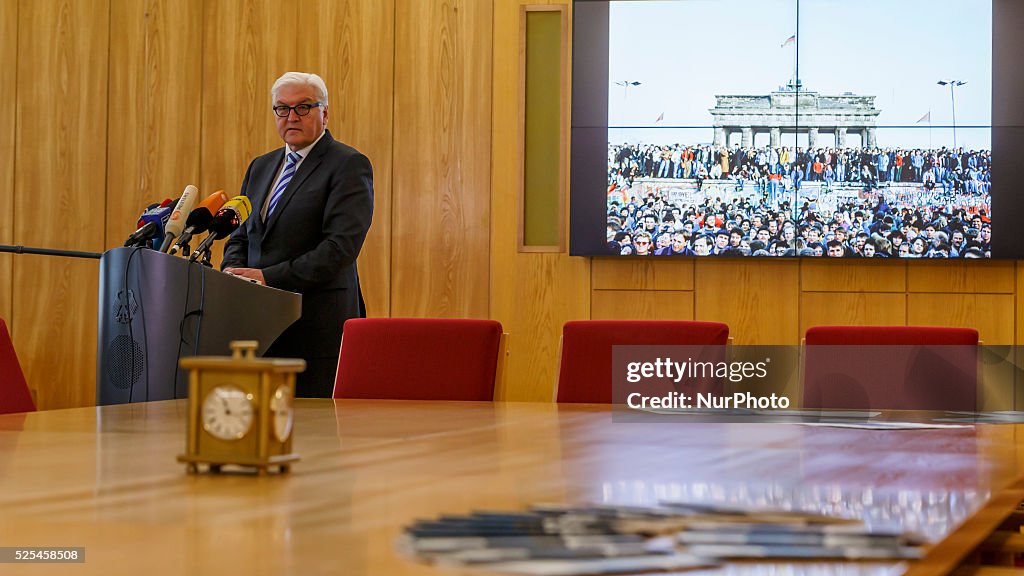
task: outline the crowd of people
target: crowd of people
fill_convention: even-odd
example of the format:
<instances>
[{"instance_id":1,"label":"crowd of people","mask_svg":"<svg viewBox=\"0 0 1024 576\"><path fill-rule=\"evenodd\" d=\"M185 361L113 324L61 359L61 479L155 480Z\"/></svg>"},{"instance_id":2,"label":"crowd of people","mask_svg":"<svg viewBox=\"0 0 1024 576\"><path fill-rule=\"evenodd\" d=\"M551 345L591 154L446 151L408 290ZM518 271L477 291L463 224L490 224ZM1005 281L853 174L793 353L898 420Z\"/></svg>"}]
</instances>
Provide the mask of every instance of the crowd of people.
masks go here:
<instances>
[{"instance_id":1,"label":"crowd of people","mask_svg":"<svg viewBox=\"0 0 1024 576\"><path fill-rule=\"evenodd\" d=\"M990 151L902 150L822 149L789 154L787 149L731 150L709 146L678 147L647 145L612 147L608 201L607 241L609 254L648 255L909 258L991 258ZM749 180L755 184L700 189L703 172L708 171L706 178ZM866 182L865 187L835 193L829 188L833 182ZM800 183L822 180L813 193L800 193ZM812 160L811 176L806 176L807 160ZM885 186L891 182L912 183L904 186ZM901 161L880 160L893 155ZM669 182L659 178L681 179Z\"/></svg>"},{"instance_id":2,"label":"crowd of people","mask_svg":"<svg viewBox=\"0 0 1024 576\"><path fill-rule=\"evenodd\" d=\"M828 187L853 184L869 189L894 183L919 183L928 191L937 187L952 193L975 195L988 194L991 183L991 152L987 150L967 150L963 148L913 149L895 148L829 147L808 149L784 147L741 148L712 145L692 145L622 144L609 146L609 184L628 185L640 178L677 179L695 179L699 188L705 180L733 180L741 189L748 181L769 195L779 190L799 190L802 182L822 182Z\"/></svg>"}]
</instances>

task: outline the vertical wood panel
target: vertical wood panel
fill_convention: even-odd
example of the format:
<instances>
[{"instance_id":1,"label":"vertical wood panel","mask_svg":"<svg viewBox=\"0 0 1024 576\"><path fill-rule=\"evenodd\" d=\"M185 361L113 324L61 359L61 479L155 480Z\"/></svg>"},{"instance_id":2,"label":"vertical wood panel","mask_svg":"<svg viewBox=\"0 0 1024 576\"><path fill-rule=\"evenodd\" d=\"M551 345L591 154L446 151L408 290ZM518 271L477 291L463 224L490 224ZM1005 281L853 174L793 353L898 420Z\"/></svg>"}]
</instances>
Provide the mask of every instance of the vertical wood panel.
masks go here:
<instances>
[{"instance_id":1,"label":"vertical wood panel","mask_svg":"<svg viewBox=\"0 0 1024 576\"><path fill-rule=\"evenodd\" d=\"M592 262L592 281L594 289L679 290L693 290L694 286L693 270L695 265L692 259L656 258L630 258L626 259L604 258L595 258Z\"/></svg>"},{"instance_id":2,"label":"vertical wood panel","mask_svg":"<svg viewBox=\"0 0 1024 576\"><path fill-rule=\"evenodd\" d=\"M799 342L799 263L794 261L704 260L698 260L695 264L696 292L694 316L696 320L724 322L730 326L730 334L736 344L794 344Z\"/></svg>"},{"instance_id":3,"label":"vertical wood panel","mask_svg":"<svg viewBox=\"0 0 1024 576\"><path fill-rule=\"evenodd\" d=\"M392 314L398 316L488 317L491 130L492 2L456 0L398 0L396 4L394 156L395 166L393 197L397 209L393 216L392 285ZM513 211L501 216L512 217Z\"/></svg>"},{"instance_id":4,"label":"vertical wood panel","mask_svg":"<svg viewBox=\"0 0 1024 576\"><path fill-rule=\"evenodd\" d=\"M108 148L108 186L106 247L117 247L134 230L137 218L146 205L168 198L177 198L187 184L199 184L200 98L202 91L202 0L111 0L110 102L109 111L110 140Z\"/></svg>"},{"instance_id":5,"label":"vertical wood panel","mask_svg":"<svg viewBox=\"0 0 1024 576\"><path fill-rule=\"evenodd\" d=\"M394 80L394 0L316 0L303 8L318 16L303 22L302 40L298 44L297 60L299 70L317 73L324 78L329 90L329 127L334 137L357 148L371 160L374 173L374 209L373 222L358 261L361 286L369 316L386 316L390 315L392 151Z\"/></svg>"},{"instance_id":6,"label":"vertical wood panel","mask_svg":"<svg viewBox=\"0 0 1024 576\"><path fill-rule=\"evenodd\" d=\"M599 320L693 320L694 316L693 298L694 293L690 291L597 290L593 290L592 295L592 319Z\"/></svg>"},{"instance_id":7,"label":"vertical wood panel","mask_svg":"<svg viewBox=\"0 0 1024 576\"><path fill-rule=\"evenodd\" d=\"M19 118L15 116L7 122L0 123L0 158L6 159L0 163L0 244L9 244L13 243L14 207L14 182L16 157L15 142L15 128ZM0 62L7 63L5 72L0 75L0 101L12 106L16 100L17 67L9 64L17 62L18 18L18 0L0 0ZM10 326L12 319L12 263L14 256L0 253L0 318L5 318Z\"/></svg>"},{"instance_id":8,"label":"vertical wood panel","mask_svg":"<svg viewBox=\"0 0 1024 576\"><path fill-rule=\"evenodd\" d=\"M881 261L864 259L864 261L850 260L809 259L800 261L801 275L801 289L805 291L856 292L906 292L907 263L903 261L885 260Z\"/></svg>"},{"instance_id":9,"label":"vertical wood panel","mask_svg":"<svg viewBox=\"0 0 1024 576\"><path fill-rule=\"evenodd\" d=\"M495 0L495 9L493 89L493 146L491 158L491 197L493 217L490 224L491 260L491 313L511 335L510 352L506 366L508 389L503 399L521 401L552 401L562 326L566 321L590 318L591 295L590 284L591 259L568 256L564 253L519 253L516 211L522 159L519 144L520 116L520 5L541 3L530 0ZM567 156L561 161L567 165Z\"/></svg>"},{"instance_id":10,"label":"vertical wood panel","mask_svg":"<svg viewBox=\"0 0 1024 576\"><path fill-rule=\"evenodd\" d=\"M801 294L801 315L800 338L811 326L832 325L905 325L906 315L906 295L902 293L863 293L811 292Z\"/></svg>"},{"instance_id":11,"label":"vertical wood panel","mask_svg":"<svg viewBox=\"0 0 1024 576\"><path fill-rule=\"evenodd\" d=\"M295 68L297 42L305 36L298 33L297 12L307 13L302 4L283 4L269 0L213 0L203 2L201 121L201 152L199 189L203 198L221 188L230 196L238 195L247 166L254 158L284 144L277 132L271 107L270 90L275 79L285 72Z\"/></svg>"},{"instance_id":12,"label":"vertical wood panel","mask_svg":"<svg viewBox=\"0 0 1024 576\"><path fill-rule=\"evenodd\" d=\"M908 325L968 327L977 329L985 345L1004 345L1013 343L1014 333L1014 296L997 294L908 294Z\"/></svg>"},{"instance_id":13,"label":"vertical wood panel","mask_svg":"<svg viewBox=\"0 0 1024 576\"><path fill-rule=\"evenodd\" d=\"M109 7L107 0L24 0L19 5L16 118L25 119L15 128L20 145L15 170L15 243L43 247L98 251L103 248L107 129L107 70ZM42 257L22 257L14 264L14 333L19 352L26 360L26 378L38 391L38 403L41 408L80 406L94 403L96 320L98 262Z\"/></svg>"},{"instance_id":14,"label":"vertical wood panel","mask_svg":"<svg viewBox=\"0 0 1024 576\"><path fill-rule=\"evenodd\" d=\"M1015 289L1014 266L1013 261L973 261L969 262L957 261L941 261L937 262L920 261L911 263L908 267L908 292L1002 293L1013 293Z\"/></svg>"}]
</instances>

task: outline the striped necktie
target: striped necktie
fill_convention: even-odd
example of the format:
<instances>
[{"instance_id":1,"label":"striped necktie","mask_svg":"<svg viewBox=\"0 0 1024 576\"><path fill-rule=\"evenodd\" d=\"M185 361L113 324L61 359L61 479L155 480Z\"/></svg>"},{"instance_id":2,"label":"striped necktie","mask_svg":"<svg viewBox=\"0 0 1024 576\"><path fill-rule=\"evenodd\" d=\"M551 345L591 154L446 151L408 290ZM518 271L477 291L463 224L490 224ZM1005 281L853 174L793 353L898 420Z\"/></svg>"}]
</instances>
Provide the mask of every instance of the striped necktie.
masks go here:
<instances>
[{"instance_id":1,"label":"striped necktie","mask_svg":"<svg viewBox=\"0 0 1024 576\"><path fill-rule=\"evenodd\" d=\"M278 183L271 196L269 202L269 206L266 215L266 220L269 220L274 210L284 191L288 186L296 170L297 163L302 157L296 152L290 152L287 156L287 160L285 168Z\"/></svg>"}]
</instances>

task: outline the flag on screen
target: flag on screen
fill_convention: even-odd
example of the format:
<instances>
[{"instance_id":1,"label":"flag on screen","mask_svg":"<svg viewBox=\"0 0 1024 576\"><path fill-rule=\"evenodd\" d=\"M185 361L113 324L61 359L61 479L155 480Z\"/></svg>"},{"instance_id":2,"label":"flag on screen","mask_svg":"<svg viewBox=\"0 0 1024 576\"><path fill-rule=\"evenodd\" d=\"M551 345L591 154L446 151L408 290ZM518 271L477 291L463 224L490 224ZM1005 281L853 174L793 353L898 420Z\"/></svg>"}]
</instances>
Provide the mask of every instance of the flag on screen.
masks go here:
<instances>
[{"instance_id":1,"label":"flag on screen","mask_svg":"<svg viewBox=\"0 0 1024 576\"><path fill-rule=\"evenodd\" d=\"M783 48L791 44L795 43L796 38L795 34L788 38L779 46Z\"/></svg>"},{"instance_id":2,"label":"flag on screen","mask_svg":"<svg viewBox=\"0 0 1024 576\"><path fill-rule=\"evenodd\" d=\"M656 123L664 120L664 112L662 112L658 117L656 121Z\"/></svg>"},{"instance_id":3,"label":"flag on screen","mask_svg":"<svg viewBox=\"0 0 1024 576\"><path fill-rule=\"evenodd\" d=\"M919 124L923 122L931 122L930 111L925 114L915 123Z\"/></svg>"}]
</instances>

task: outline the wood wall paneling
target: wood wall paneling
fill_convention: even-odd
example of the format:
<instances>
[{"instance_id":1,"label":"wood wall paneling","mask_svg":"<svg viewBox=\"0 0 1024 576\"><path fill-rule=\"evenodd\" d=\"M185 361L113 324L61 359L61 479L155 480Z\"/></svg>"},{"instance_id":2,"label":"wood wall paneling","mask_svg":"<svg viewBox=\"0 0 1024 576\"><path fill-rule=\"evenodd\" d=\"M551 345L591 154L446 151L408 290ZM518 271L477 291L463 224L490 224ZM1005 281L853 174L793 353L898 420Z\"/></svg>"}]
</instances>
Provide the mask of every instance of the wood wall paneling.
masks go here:
<instances>
[{"instance_id":1,"label":"wood wall paneling","mask_svg":"<svg viewBox=\"0 0 1024 576\"><path fill-rule=\"evenodd\" d=\"M808 259L800 261L801 279L801 289L805 291L856 292L906 292L907 262L884 260L845 260L839 261L820 259Z\"/></svg>"},{"instance_id":2,"label":"wood wall paneling","mask_svg":"<svg viewBox=\"0 0 1024 576\"><path fill-rule=\"evenodd\" d=\"M799 340L799 262L791 260L774 260L754 261L745 260L698 260L695 264L695 320L724 322L730 326L730 332L735 344L796 344Z\"/></svg>"},{"instance_id":3,"label":"wood wall paneling","mask_svg":"<svg viewBox=\"0 0 1024 576\"><path fill-rule=\"evenodd\" d=\"M494 4L493 113L492 129L491 186L492 217L490 224L490 304L492 317L500 321L510 335L510 353L506 367L508 390L503 399L521 401L551 401L556 377L557 358L562 326L566 321L590 318L591 292L591 260L562 253L522 253L518 252L517 198L522 166L520 142L520 66L522 56L520 38L521 6L544 3L518 0L496 0ZM566 156L561 162L568 167Z\"/></svg>"},{"instance_id":4,"label":"wood wall paneling","mask_svg":"<svg viewBox=\"0 0 1024 576\"><path fill-rule=\"evenodd\" d=\"M15 132L18 116L13 116L11 120L0 124L0 158L6 159L0 163L0 244L11 244L13 240L14 215L13 211L15 190L14 185L16 156L15 141ZM0 0L0 62L8 63L5 72L0 75L0 100L10 106L16 101L17 79L17 67L8 64L17 62L18 36L18 0ZM6 320L9 326L12 320L12 267L14 255L0 254L0 317Z\"/></svg>"},{"instance_id":5,"label":"wood wall paneling","mask_svg":"<svg viewBox=\"0 0 1024 576\"><path fill-rule=\"evenodd\" d=\"M920 261L908 263L908 292L1000 293L1011 294L1015 291L1015 269L1013 261L971 262L945 261L933 262Z\"/></svg>"},{"instance_id":6,"label":"wood wall paneling","mask_svg":"<svg viewBox=\"0 0 1024 576\"><path fill-rule=\"evenodd\" d=\"M106 248L120 246L126 236L134 230L138 215L148 204L168 198L177 199L187 184L199 185L200 155L200 119L202 88L202 0L111 0L110 96L109 100L108 186Z\"/></svg>"},{"instance_id":7,"label":"wood wall paneling","mask_svg":"<svg viewBox=\"0 0 1024 576\"><path fill-rule=\"evenodd\" d=\"M217 0L203 2L202 36L201 147L199 188L202 198L221 188L230 196L238 195L247 166L254 158L284 145L277 132L271 107L270 90L274 81L284 72L295 69L297 44L304 35L299 35L297 14L306 10L297 4L283 4L269 0Z\"/></svg>"},{"instance_id":8,"label":"wood wall paneling","mask_svg":"<svg viewBox=\"0 0 1024 576\"><path fill-rule=\"evenodd\" d=\"M907 325L970 327L978 330L985 345L1005 345L1014 343L1014 296L998 294L909 294L907 305Z\"/></svg>"},{"instance_id":9,"label":"wood wall paneling","mask_svg":"<svg viewBox=\"0 0 1024 576\"><path fill-rule=\"evenodd\" d=\"M25 245L101 252L104 244L104 207L106 195L106 173L109 4L107 0L32 0L19 3L16 118L32 120L17 123L16 141L23 144L18 150L15 168L14 242ZM19 353L25 360L25 372L30 385L38 390L38 405L42 408L84 406L94 403L96 317L98 262L25 255L14 263L13 274L14 335Z\"/></svg>"},{"instance_id":10,"label":"wood wall paneling","mask_svg":"<svg viewBox=\"0 0 1024 576\"><path fill-rule=\"evenodd\" d=\"M906 293L877 293L803 292L800 297L801 318L799 337L803 337L809 327L825 325L867 325L898 326L905 325L907 313Z\"/></svg>"},{"instance_id":11,"label":"wood wall paneling","mask_svg":"<svg viewBox=\"0 0 1024 576\"><path fill-rule=\"evenodd\" d=\"M396 0L394 159L393 202L401 208L393 213L391 311L394 316L489 317L489 256L491 131L492 3L460 0ZM496 217L515 218L512 211Z\"/></svg>"},{"instance_id":12,"label":"wood wall paneling","mask_svg":"<svg viewBox=\"0 0 1024 576\"><path fill-rule=\"evenodd\" d=\"M694 320L694 293L690 291L613 290L593 290L591 298L592 309L591 318L595 320Z\"/></svg>"},{"instance_id":13,"label":"wood wall paneling","mask_svg":"<svg viewBox=\"0 0 1024 576\"><path fill-rule=\"evenodd\" d=\"M358 261L362 289L369 316L387 317L390 313L392 153L394 81L394 0L318 0L303 8L318 16L303 22L302 38L298 43L297 66L299 70L317 73L325 79L329 92L329 127L334 137L358 149L370 159L374 173L374 213L373 222Z\"/></svg>"},{"instance_id":14,"label":"wood wall paneling","mask_svg":"<svg viewBox=\"0 0 1024 576\"><path fill-rule=\"evenodd\" d=\"M694 286L693 270L695 262L691 259L623 258L594 258L592 262L592 282L594 290L607 289L632 290L693 290Z\"/></svg>"}]
</instances>

